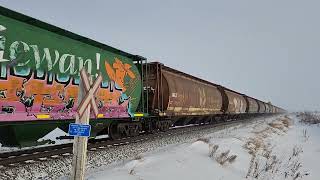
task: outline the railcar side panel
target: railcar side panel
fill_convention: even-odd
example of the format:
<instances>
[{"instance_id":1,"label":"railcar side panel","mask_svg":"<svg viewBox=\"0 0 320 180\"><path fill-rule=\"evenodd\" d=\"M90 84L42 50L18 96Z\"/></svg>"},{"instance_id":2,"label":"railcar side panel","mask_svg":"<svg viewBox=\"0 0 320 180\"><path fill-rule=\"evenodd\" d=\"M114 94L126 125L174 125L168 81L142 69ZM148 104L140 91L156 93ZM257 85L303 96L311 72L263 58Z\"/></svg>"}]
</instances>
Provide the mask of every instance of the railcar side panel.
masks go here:
<instances>
[{"instance_id":1,"label":"railcar side panel","mask_svg":"<svg viewBox=\"0 0 320 180\"><path fill-rule=\"evenodd\" d=\"M259 106L256 100L252 98L248 97L247 97L249 104L248 114L249 113L257 113L258 112Z\"/></svg>"},{"instance_id":2,"label":"railcar side panel","mask_svg":"<svg viewBox=\"0 0 320 180\"><path fill-rule=\"evenodd\" d=\"M225 88L225 92L228 98L228 113L234 113L236 114L241 113L245 113L247 105L245 98L241 95L234 92L230 91L226 89Z\"/></svg>"},{"instance_id":3,"label":"railcar side panel","mask_svg":"<svg viewBox=\"0 0 320 180\"><path fill-rule=\"evenodd\" d=\"M268 103L264 103L266 108L266 112L265 110L266 113L270 113L270 111L271 109L269 104Z\"/></svg>"},{"instance_id":4,"label":"railcar side panel","mask_svg":"<svg viewBox=\"0 0 320 180\"><path fill-rule=\"evenodd\" d=\"M132 117L139 103L141 94L142 84L138 68L133 63L132 59L122 55L91 45L85 43L50 31L0 14L0 92L1 96L0 101L0 121L20 121L70 119L74 119L76 113L78 97L79 74L80 70L84 67L90 75L95 76L100 72L103 76L103 82L96 95L96 100L99 105L100 118L117 118Z\"/></svg>"},{"instance_id":5,"label":"railcar side panel","mask_svg":"<svg viewBox=\"0 0 320 180\"><path fill-rule=\"evenodd\" d=\"M258 100L259 108L259 113L265 113L266 111L266 107L264 103L262 101Z\"/></svg>"},{"instance_id":6,"label":"railcar side panel","mask_svg":"<svg viewBox=\"0 0 320 180\"><path fill-rule=\"evenodd\" d=\"M169 96L168 102L169 101L166 111L166 115L205 115L221 113L222 101L222 96L217 87L203 83L191 78L187 77L183 75L172 72L164 70L162 72L166 81L168 85L168 91L163 91L169 93L168 98Z\"/></svg>"}]
</instances>

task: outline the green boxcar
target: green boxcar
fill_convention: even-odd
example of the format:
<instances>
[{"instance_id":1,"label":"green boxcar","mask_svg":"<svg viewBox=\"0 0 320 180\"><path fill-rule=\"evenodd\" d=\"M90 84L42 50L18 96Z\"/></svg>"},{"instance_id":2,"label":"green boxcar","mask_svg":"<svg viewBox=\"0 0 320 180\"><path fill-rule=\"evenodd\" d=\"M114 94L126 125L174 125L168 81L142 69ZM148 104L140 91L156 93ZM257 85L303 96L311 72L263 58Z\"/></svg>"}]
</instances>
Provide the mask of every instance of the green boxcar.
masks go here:
<instances>
[{"instance_id":1,"label":"green boxcar","mask_svg":"<svg viewBox=\"0 0 320 180\"><path fill-rule=\"evenodd\" d=\"M78 96L80 79L79 72L83 67L94 79L100 73L103 77L103 81L97 92L95 97L99 110L98 117L91 115L92 135L96 135L107 127L109 123L115 120L133 118L140 103L142 90L142 83L139 68L137 64L141 64L142 57L130 54L48 24L10 10L0 7L0 114L0 143L6 146L23 146L30 145L43 136L57 127L66 130L69 123L74 121L78 104Z\"/></svg>"}]
</instances>

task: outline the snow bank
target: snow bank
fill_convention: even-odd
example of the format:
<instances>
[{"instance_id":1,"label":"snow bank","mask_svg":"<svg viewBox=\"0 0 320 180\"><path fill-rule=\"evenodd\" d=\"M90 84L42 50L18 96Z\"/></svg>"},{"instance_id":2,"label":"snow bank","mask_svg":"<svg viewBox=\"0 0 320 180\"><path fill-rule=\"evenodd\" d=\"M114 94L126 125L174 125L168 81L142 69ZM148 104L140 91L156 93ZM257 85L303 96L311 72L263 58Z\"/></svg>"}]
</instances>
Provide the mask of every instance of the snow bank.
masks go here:
<instances>
[{"instance_id":1,"label":"snow bank","mask_svg":"<svg viewBox=\"0 0 320 180\"><path fill-rule=\"evenodd\" d=\"M73 141L72 139L68 139L60 140L56 139L57 137L62 136L68 136L68 133L67 133L62 130L58 128L55 129L43 137L38 140L38 142L40 142L50 140L51 142L51 144L45 144L32 147L26 147L19 149L21 148L13 147L4 147L0 142L0 152L6 152L22 150L29 149L51 145L63 144L68 143L72 143Z\"/></svg>"},{"instance_id":2,"label":"snow bank","mask_svg":"<svg viewBox=\"0 0 320 180\"><path fill-rule=\"evenodd\" d=\"M69 136L68 133L67 133L62 130L58 128L55 129L43 137L38 140L38 142L49 140L53 142L55 143L53 144L61 144L70 143L74 141L71 139L66 139L58 140L57 137L64 136Z\"/></svg>"},{"instance_id":3,"label":"snow bank","mask_svg":"<svg viewBox=\"0 0 320 180\"><path fill-rule=\"evenodd\" d=\"M0 152L7 152L20 150L18 148L12 147L6 147L2 146L1 142L0 145Z\"/></svg>"}]
</instances>

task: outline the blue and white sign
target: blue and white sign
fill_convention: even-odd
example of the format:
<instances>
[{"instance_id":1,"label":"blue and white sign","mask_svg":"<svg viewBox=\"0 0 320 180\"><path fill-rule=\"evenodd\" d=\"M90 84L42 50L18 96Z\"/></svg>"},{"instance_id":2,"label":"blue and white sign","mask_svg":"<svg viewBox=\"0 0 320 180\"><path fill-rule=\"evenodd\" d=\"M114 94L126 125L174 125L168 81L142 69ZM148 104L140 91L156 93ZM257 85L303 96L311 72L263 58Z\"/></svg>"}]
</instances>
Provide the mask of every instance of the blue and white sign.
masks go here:
<instances>
[{"instance_id":1,"label":"blue and white sign","mask_svg":"<svg viewBox=\"0 0 320 180\"><path fill-rule=\"evenodd\" d=\"M75 136L88 137L90 136L91 126L91 125L78 124L72 123L70 124L69 125L69 130L68 132L70 136Z\"/></svg>"}]
</instances>

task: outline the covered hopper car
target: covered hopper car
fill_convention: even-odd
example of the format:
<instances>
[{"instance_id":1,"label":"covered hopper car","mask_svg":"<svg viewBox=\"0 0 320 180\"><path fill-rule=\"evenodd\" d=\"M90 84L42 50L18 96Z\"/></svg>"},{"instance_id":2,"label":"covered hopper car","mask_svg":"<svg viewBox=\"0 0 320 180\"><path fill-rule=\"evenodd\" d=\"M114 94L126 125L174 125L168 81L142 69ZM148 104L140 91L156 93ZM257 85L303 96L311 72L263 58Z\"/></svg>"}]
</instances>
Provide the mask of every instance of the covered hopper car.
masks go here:
<instances>
[{"instance_id":1,"label":"covered hopper car","mask_svg":"<svg viewBox=\"0 0 320 180\"><path fill-rule=\"evenodd\" d=\"M247 96L244 97L246 97L247 107L246 112L249 113L259 113L259 104L257 100L251 97Z\"/></svg>"},{"instance_id":2,"label":"covered hopper car","mask_svg":"<svg viewBox=\"0 0 320 180\"><path fill-rule=\"evenodd\" d=\"M102 73L103 79L95 97L99 112L98 117L90 115L91 137L107 134L114 139L129 136L137 136L141 132L165 131L171 127L179 125L210 123L231 119L235 119L260 115L284 112L280 108L221 86L174 69L157 62L148 63L146 58L128 53L48 24L5 8L0 7L0 143L5 146L30 146L41 143L37 140L56 128L59 128L67 132L69 124L75 121L76 111L79 103L78 96L80 80L79 71L84 67L93 78Z\"/></svg>"},{"instance_id":3,"label":"covered hopper car","mask_svg":"<svg viewBox=\"0 0 320 180\"><path fill-rule=\"evenodd\" d=\"M139 105L142 101L141 96L143 88L139 69L144 58L130 54L70 32L4 8L0 7L0 114L0 143L9 146L23 146L35 144L38 139L57 127L67 131L69 122L74 122L76 111L78 104L79 71L84 67L90 75L95 76L101 72L103 81L95 97L99 110L98 117L91 121L92 129L91 135L95 136L102 131L115 119L127 119L133 117L136 112L140 113Z\"/></svg>"},{"instance_id":4,"label":"covered hopper car","mask_svg":"<svg viewBox=\"0 0 320 180\"><path fill-rule=\"evenodd\" d=\"M148 63L147 66L148 77L144 79L144 85L148 86L145 88L148 92L148 103L149 113L156 116L171 117L176 123L179 119L186 122L186 119L197 119L197 121L202 118L201 122L209 119L220 118L236 117L259 114L270 113L266 110L266 106L270 107L268 104L254 98L250 97L213 83L201 79L174 69L157 62L154 63Z\"/></svg>"}]
</instances>

